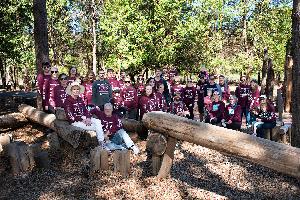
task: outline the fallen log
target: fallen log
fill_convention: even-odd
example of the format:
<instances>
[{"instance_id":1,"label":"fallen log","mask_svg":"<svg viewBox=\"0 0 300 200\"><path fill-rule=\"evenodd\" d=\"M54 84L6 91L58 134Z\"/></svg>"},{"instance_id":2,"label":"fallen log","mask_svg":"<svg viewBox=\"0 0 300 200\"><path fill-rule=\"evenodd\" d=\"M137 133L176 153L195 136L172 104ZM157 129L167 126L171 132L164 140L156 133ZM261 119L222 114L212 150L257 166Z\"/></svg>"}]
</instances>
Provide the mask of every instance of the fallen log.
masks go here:
<instances>
[{"instance_id":1,"label":"fallen log","mask_svg":"<svg viewBox=\"0 0 300 200\"><path fill-rule=\"evenodd\" d=\"M279 143L252 136L244 133L208 124L202 122L198 122L163 112L151 112L144 115L143 120L143 124L148 128L161 133L168 135L177 139L193 143L228 154L246 159L253 162L277 171L295 177L300 178L300 149Z\"/></svg>"},{"instance_id":2,"label":"fallen log","mask_svg":"<svg viewBox=\"0 0 300 200\"><path fill-rule=\"evenodd\" d=\"M20 113L13 113L9 114L0 116L0 128L3 129L12 128L16 128L24 126L28 121L24 115Z\"/></svg>"},{"instance_id":3,"label":"fallen log","mask_svg":"<svg viewBox=\"0 0 300 200\"><path fill-rule=\"evenodd\" d=\"M48 114L33 107L25 104L21 104L18 109L26 118L36 123L40 124L49 128L55 131L59 136L70 144L76 149L82 141L87 145L97 143L95 131L87 131L77 127L70 125L67 121L63 120L58 120L54 114ZM124 128L126 131L139 130L142 124L134 120L130 120L124 119L123 122Z\"/></svg>"}]
</instances>

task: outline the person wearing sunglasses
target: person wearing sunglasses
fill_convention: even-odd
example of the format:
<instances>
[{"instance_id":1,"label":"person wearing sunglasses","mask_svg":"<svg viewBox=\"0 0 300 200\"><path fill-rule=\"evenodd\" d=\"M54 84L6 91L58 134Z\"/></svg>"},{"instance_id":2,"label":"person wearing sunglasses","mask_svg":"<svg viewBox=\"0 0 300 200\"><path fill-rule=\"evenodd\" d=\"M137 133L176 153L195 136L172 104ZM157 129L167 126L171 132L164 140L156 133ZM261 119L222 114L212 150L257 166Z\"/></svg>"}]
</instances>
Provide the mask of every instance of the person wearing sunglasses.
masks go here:
<instances>
[{"instance_id":1,"label":"person wearing sunglasses","mask_svg":"<svg viewBox=\"0 0 300 200\"><path fill-rule=\"evenodd\" d=\"M54 110L58 109L59 108L63 108L66 100L67 95L66 91L65 91L68 85L68 76L64 73L63 73L59 75L58 79L59 81L59 85L55 86L53 90L53 96L54 102L53 106Z\"/></svg>"},{"instance_id":2,"label":"person wearing sunglasses","mask_svg":"<svg viewBox=\"0 0 300 200\"><path fill-rule=\"evenodd\" d=\"M215 82L215 76L212 74L209 75L209 80L207 84L205 85L204 90L204 95L205 97L209 97L210 98L213 94L215 91L219 93L221 96L222 92L220 86L216 83Z\"/></svg>"},{"instance_id":3,"label":"person wearing sunglasses","mask_svg":"<svg viewBox=\"0 0 300 200\"><path fill-rule=\"evenodd\" d=\"M42 106L45 111L45 98L46 100L45 93L45 84L47 81L47 80L51 78L51 72L50 70L51 66L49 62L43 62L42 65L42 72L40 72L37 76L37 88L38 92L42 97Z\"/></svg>"},{"instance_id":4,"label":"person wearing sunglasses","mask_svg":"<svg viewBox=\"0 0 300 200\"><path fill-rule=\"evenodd\" d=\"M207 109L208 113L206 117L205 122L208 123L215 125L216 125L221 122L222 119L224 119L224 115L225 105L220 99L219 93L216 90L213 94L212 98L212 102L208 105Z\"/></svg>"},{"instance_id":5,"label":"person wearing sunglasses","mask_svg":"<svg viewBox=\"0 0 300 200\"><path fill-rule=\"evenodd\" d=\"M68 83L70 84L76 80L78 76L77 72L77 68L74 66L72 66L69 70Z\"/></svg>"},{"instance_id":6,"label":"person wearing sunglasses","mask_svg":"<svg viewBox=\"0 0 300 200\"><path fill-rule=\"evenodd\" d=\"M183 90L183 101L188 109L190 114L188 118L190 119L194 119L194 114L193 112L194 108L194 104L196 95L196 88L194 87L192 79L188 79L187 82L186 86Z\"/></svg>"},{"instance_id":7,"label":"person wearing sunglasses","mask_svg":"<svg viewBox=\"0 0 300 200\"><path fill-rule=\"evenodd\" d=\"M248 100L250 93L250 85L248 85L246 80L246 76L241 76L239 85L238 86L235 91L235 94L238 99L238 105L240 105L242 110L242 112L241 116L242 118L245 114L246 122L247 127L251 126L250 121L250 114L249 109L250 104L248 103L249 99Z\"/></svg>"},{"instance_id":8,"label":"person wearing sunglasses","mask_svg":"<svg viewBox=\"0 0 300 200\"><path fill-rule=\"evenodd\" d=\"M222 125L227 128L230 129L236 130L240 130L241 128L242 121L241 116L241 109L240 105L237 105L237 100L236 96L232 95L229 98L229 103L226 107L224 113L224 119L222 119Z\"/></svg>"},{"instance_id":9,"label":"person wearing sunglasses","mask_svg":"<svg viewBox=\"0 0 300 200\"><path fill-rule=\"evenodd\" d=\"M92 87L93 83L95 80L95 75L93 71L91 70L89 70L86 75L85 81L86 80L83 84L83 85L85 88L85 90L83 94L83 98L86 105L88 109L90 109L94 107L94 104L92 102Z\"/></svg>"},{"instance_id":10,"label":"person wearing sunglasses","mask_svg":"<svg viewBox=\"0 0 300 200\"><path fill-rule=\"evenodd\" d=\"M132 86L131 81L129 77L126 77L125 80L125 87L121 92L121 96L123 99L124 103L124 107L126 111L126 117L128 117L130 119L136 119L137 117L137 116L138 98L136 89Z\"/></svg>"},{"instance_id":11,"label":"person wearing sunglasses","mask_svg":"<svg viewBox=\"0 0 300 200\"><path fill-rule=\"evenodd\" d=\"M53 95L54 90L53 90L56 86L60 84L58 78L58 68L56 67L51 67L51 75L50 79L48 79L45 83L45 110L51 113L53 113L55 112L54 107L55 107L54 98L54 93Z\"/></svg>"}]
</instances>

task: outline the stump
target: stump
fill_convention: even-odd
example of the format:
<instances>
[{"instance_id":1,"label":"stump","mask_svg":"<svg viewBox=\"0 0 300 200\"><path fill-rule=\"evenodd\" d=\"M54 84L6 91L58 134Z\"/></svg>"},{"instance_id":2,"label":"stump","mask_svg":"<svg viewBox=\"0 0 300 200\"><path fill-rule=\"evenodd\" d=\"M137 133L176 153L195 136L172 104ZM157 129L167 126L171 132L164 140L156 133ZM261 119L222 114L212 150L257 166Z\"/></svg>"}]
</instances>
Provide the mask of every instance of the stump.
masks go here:
<instances>
[{"instance_id":1,"label":"stump","mask_svg":"<svg viewBox=\"0 0 300 200\"><path fill-rule=\"evenodd\" d=\"M162 156L158 155L152 155L152 173L154 176L158 175L158 173L161 167L162 161Z\"/></svg>"},{"instance_id":2,"label":"stump","mask_svg":"<svg viewBox=\"0 0 300 200\"><path fill-rule=\"evenodd\" d=\"M60 144L59 139L56 133L54 132L53 132L49 134L48 133L47 138L49 143L49 147L50 151L55 151L53 152L60 150Z\"/></svg>"},{"instance_id":3,"label":"stump","mask_svg":"<svg viewBox=\"0 0 300 200\"><path fill-rule=\"evenodd\" d=\"M50 161L48 155L48 153L46 152L40 152L34 155L34 160L36 164L36 167L41 168L49 168L50 166Z\"/></svg>"},{"instance_id":4,"label":"stump","mask_svg":"<svg viewBox=\"0 0 300 200\"><path fill-rule=\"evenodd\" d=\"M23 114L19 113L11 113L6 115L0 116L0 128L18 128L24 126L28 121Z\"/></svg>"},{"instance_id":5,"label":"stump","mask_svg":"<svg viewBox=\"0 0 300 200\"><path fill-rule=\"evenodd\" d=\"M130 171L130 151L126 150L118 150L113 153L114 171L114 172L118 172L124 177L128 177L128 175Z\"/></svg>"},{"instance_id":6,"label":"stump","mask_svg":"<svg viewBox=\"0 0 300 200\"><path fill-rule=\"evenodd\" d=\"M108 158L108 151L107 151L103 149L99 146L97 147L96 147L90 151L90 156L91 156L90 160L91 168L91 173L93 173L97 171L103 170L107 170L109 169Z\"/></svg>"},{"instance_id":7,"label":"stump","mask_svg":"<svg viewBox=\"0 0 300 200\"><path fill-rule=\"evenodd\" d=\"M148 137L147 142L147 149L148 149L155 155L163 155L166 149L167 145L167 141L164 135L161 134L156 132L151 132Z\"/></svg>"},{"instance_id":8,"label":"stump","mask_svg":"<svg viewBox=\"0 0 300 200\"><path fill-rule=\"evenodd\" d=\"M56 108L55 113L56 119L61 120L67 120L65 112L63 108Z\"/></svg>"},{"instance_id":9,"label":"stump","mask_svg":"<svg viewBox=\"0 0 300 200\"><path fill-rule=\"evenodd\" d=\"M10 143L8 146L8 154L12 168L12 173L16 175L23 173L25 173L32 170L35 164L35 163L32 150L27 144L20 142L13 142L15 143Z\"/></svg>"},{"instance_id":10,"label":"stump","mask_svg":"<svg viewBox=\"0 0 300 200\"><path fill-rule=\"evenodd\" d=\"M0 153L4 155L7 154L7 148L10 143L11 139L9 135L7 134L1 134L0 137L0 147L1 145Z\"/></svg>"},{"instance_id":11,"label":"stump","mask_svg":"<svg viewBox=\"0 0 300 200\"><path fill-rule=\"evenodd\" d=\"M166 151L163 157L162 164L157 176L159 178L165 178L169 175L172 165L174 157L174 153L177 142L177 139L173 138L174 137L169 137L168 139Z\"/></svg>"}]
</instances>

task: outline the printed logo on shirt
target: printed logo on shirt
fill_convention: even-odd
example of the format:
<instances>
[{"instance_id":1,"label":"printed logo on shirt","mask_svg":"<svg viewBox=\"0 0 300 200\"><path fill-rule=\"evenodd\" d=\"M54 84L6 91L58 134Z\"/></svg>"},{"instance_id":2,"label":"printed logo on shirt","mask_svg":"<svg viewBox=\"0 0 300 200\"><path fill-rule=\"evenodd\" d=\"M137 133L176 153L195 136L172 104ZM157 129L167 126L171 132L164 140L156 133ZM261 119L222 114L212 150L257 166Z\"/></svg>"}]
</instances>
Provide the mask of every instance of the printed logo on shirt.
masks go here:
<instances>
[{"instance_id":1,"label":"printed logo on shirt","mask_svg":"<svg viewBox=\"0 0 300 200\"><path fill-rule=\"evenodd\" d=\"M213 111L217 111L219 108L219 104L214 104L212 108Z\"/></svg>"}]
</instances>

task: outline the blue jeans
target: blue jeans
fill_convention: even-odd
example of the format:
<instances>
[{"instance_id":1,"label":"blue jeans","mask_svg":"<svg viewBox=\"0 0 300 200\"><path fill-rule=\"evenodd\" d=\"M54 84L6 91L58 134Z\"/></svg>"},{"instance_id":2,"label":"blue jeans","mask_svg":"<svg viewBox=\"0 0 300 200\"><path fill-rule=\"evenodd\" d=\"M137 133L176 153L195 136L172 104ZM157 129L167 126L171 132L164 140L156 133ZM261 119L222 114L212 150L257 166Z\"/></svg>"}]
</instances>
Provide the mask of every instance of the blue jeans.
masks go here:
<instances>
[{"instance_id":1,"label":"blue jeans","mask_svg":"<svg viewBox=\"0 0 300 200\"><path fill-rule=\"evenodd\" d=\"M271 129L275 127L276 125L276 121L274 122L265 122L262 124L257 125L257 137L265 138L264 137L266 128L267 129Z\"/></svg>"},{"instance_id":2,"label":"blue jeans","mask_svg":"<svg viewBox=\"0 0 300 200\"><path fill-rule=\"evenodd\" d=\"M250 123L250 113L248 108L244 107L243 109L242 107L241 118L242 120L243 114L244 114L246 118L246 124L249 125Z\"/></svg>"}]
</instances>

